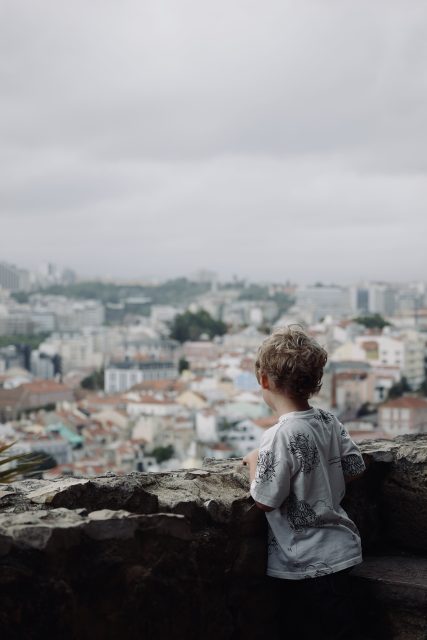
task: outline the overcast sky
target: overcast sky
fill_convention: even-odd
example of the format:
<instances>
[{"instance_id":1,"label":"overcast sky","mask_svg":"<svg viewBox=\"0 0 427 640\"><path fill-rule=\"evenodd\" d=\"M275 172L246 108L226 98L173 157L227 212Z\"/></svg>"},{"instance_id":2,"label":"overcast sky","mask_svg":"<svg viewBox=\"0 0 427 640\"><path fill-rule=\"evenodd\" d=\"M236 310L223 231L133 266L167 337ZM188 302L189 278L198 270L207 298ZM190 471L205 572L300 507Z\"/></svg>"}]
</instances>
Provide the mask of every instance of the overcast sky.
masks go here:
<instances>
[{"instance_id":1,"label":"overcast sky","mask_svg":"<svg viewBox=\"0 0 427 640\"><path fill-rule=\"evenodd\" d=\"M235 274L254 279L349 282L361 279L426 280L427 259L427 2L414 0L294 0L0 0L0 259L31 268L47 260L76 269L79 274L139 278L185 275L204 266L224 276Z\"/></svg>"}]
</instances>

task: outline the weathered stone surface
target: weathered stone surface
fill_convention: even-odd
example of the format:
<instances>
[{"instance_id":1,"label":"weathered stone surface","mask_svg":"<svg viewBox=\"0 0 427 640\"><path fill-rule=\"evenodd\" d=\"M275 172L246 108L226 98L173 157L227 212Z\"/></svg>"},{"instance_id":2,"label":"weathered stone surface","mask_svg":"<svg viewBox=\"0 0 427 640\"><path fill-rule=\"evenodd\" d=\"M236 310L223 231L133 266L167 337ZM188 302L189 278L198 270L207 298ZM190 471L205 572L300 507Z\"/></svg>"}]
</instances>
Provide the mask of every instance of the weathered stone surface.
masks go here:
<instances>
[{"instance_id":1,"label":"weathered stone surface","mask_svg":"<svg viewBox=\"0 0 427 640\"><path fill-rule=\"evenodd\" d=\"M382 522L376 534L376 544L383 547L387 543L413 551L427 553L427 434L418 436L401 436L392 441L378 441L362 444L361 449L371 463L367 476L362 484L364 493L371 506L375 502L376 522ZM363 513L369 513L368 506Z\"/></svg>"},{"instance_id":2,"label":"weathered stone surface","mask_svg":"<svg viewBox=\"0 0 427 640\"><path fill-rule=\"evenodd\" d=\"M356 581L360 583L359 588L364 595L363 602L366 616L370 616L371 621L370 626L378 626L378 633L382 633L385 638L399 638L399 640L419 640L427 638L427 558L400 556L384 556L365 559L364 563L355 568L352 573Z\"/></svg>"},{"instance_id":3,"label":"weathered stone surface","mask_svg":"<svg viewBox=\"0 0 427 640\"><path fill-rule=\"evenodd\" d=\"M60 638L64 640L157 638L196 640L234 640L267 637L275 640L274 621L277 609L286 617L286 605L278 604L270 583L265 577L266 551L266 519L250 498L247 470L239 460L209 461L202 468L157 474L133 473L126 476L107 475L96 478L77 478L53 481L28 480L0 486L0 634L3 639ZM427 437L370 442L361 445L369 466L365 477L349 485L345 506L360 528L365 549L380 553L392 545L425 552L427 547L426 490ZM369 625L381 621L373 636L383 640L425 640L426 578L425 559L398 558L394 555L368 560L353 573L360 588L361 613Z\"/></svg>"}]
</instances>

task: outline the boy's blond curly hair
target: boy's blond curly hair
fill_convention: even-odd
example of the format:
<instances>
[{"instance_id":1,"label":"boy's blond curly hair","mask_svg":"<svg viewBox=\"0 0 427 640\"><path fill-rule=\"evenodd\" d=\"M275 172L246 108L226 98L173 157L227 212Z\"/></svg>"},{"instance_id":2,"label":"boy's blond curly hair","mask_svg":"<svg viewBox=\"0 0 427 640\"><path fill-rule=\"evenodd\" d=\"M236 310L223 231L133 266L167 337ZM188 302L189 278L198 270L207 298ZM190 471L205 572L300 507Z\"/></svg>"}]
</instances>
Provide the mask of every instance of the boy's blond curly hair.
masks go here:
<instances>
[{"instance_id":1,"label":"boy's blond curly hair","mask_svg":"<svg viewBox=\"0 0 427 640\"><path fill-rule=\"evenodd\" d=\"M274 331L259 347L255 364L255 371L258 383L262 374L266 374L276 390L285 392L292 398L306 399L319 392L322 384L323 369L327 361L327 353L316 341L305 333L299 325L293 325Z\"/></svg>"}]
</instances>

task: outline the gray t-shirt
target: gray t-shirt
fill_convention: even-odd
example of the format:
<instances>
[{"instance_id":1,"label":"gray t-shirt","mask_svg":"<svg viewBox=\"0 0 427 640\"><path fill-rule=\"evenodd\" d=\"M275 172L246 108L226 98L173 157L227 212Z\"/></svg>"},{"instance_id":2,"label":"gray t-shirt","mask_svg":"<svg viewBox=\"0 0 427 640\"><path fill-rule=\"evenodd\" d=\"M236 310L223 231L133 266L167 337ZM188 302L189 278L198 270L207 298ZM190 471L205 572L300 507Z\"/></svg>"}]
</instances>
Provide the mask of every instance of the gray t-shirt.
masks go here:
<instances>
[{"instance_id":1,"label":"gray t-shirt","mask_svg":"<svg viewBox=\"0 0 427 640\"><path fill-rule=\"evenodd\" d=\"M250 487L253 499L275 510L266 513L269 528L267 574L273 577L289 579L300 579L316 577L348 568L362 561L360 534L356 526L340 505L345 493L345 476L355 476L364 471L365 466L359 450L337 418L328 412L318 409L311 409L306 411L292 412L281 416L277 424L266 431L261 438L255 478Z\"/></svg>"}]
</instances>

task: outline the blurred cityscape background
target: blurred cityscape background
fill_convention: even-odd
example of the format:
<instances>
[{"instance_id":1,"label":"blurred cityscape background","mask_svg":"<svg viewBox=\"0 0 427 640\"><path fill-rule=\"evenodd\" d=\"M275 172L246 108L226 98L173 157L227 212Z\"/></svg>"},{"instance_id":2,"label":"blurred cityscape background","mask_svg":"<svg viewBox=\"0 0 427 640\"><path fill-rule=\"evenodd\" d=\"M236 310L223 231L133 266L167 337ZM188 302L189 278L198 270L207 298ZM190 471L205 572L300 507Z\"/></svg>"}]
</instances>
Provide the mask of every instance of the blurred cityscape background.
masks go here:
<instances>
[{"instance_id":1,"label":"blurred cityscape background","mask_svg":"<svg viewBox=\"0 0 427 640\"><path fill-rule=\"evenodd\" d=\"M0 8L0 443L13 443L12 453L43 452L43 477L164 470L200 465L204 457L226 458L243 455L257 445L262 431L276 421L261 400L252 365L260 342L274 327L298 323L326 347L329 357L322 390L314 403L337 414L356 440L427 431L426 345L427 339L426 209L427 195L426 114L427 4L386 0L349 2L219 0L209 3L192 0L72 0L2 0Z\"/></svg>"},{"instance_id":2,"label":"blurred cityscape background","mask_svg":"<svg viewBox=\"0 0 427 640\"><path fill-rule=\"evenodd\" d=\"M45 458L38 473L45 477L166 470L200 466L205 457L223 458L243 456L257 445L263 430L276 422L262 399L254 373L255 351L270 330L297 322L326 347L329 357L321 393L313 399L314 405L333 411L346 426L354 440L427 432L427 283L364 282L346 286L318 282L303 286L288 281L256 283L243 280L221 281L215 273L204 269L187 277L148 283L81 280L72 270L48 264L36 273L0 262L0 440L15 443L9 453L38 453Z\"/></svg>"}]
</instances>

